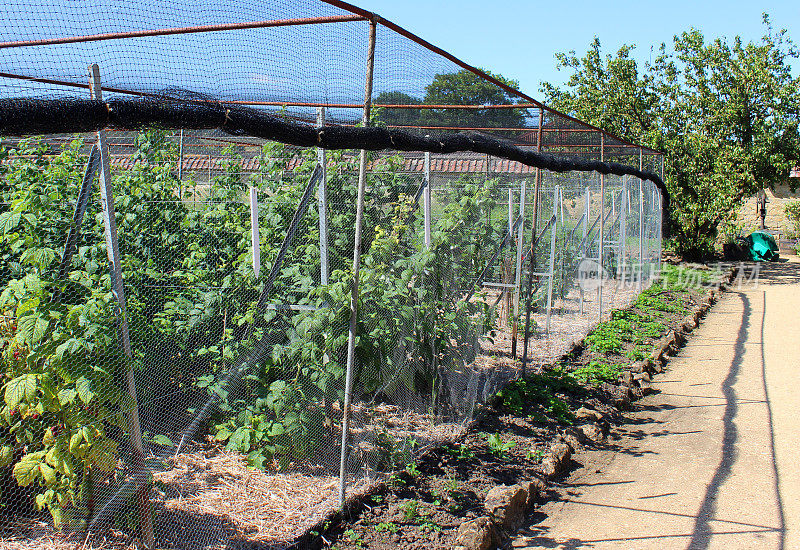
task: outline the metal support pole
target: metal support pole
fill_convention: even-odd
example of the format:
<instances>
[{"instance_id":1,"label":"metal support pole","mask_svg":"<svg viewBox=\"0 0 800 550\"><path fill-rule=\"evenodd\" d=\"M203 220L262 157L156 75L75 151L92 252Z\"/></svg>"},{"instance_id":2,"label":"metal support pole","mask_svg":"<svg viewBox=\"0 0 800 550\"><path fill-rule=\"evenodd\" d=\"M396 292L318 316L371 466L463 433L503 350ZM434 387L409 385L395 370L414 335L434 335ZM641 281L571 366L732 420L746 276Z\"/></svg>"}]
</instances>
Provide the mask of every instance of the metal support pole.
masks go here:
<instances>
[{"instance_id":1,"label":"metal support pole","mask_svg":"<svg viewBox=\"0 0 800 550\"><path fill-rule=\"evenodd\" d=\"M348 453L353 377L358 310L360 253L361 246L367 161L367 151L362 149L360 154L359 177L358 184L352 270L350 314L343 409L342 438L341 444L339 505L342 510L344 508L346 497L346 465ZM362 123L369 126L372 97L374 62L377 22L375 18L370 19L364 106Z\"/></svg>"},{"instance_id":2,"label":"metal support pole","mask_svg":"<svg viewBox=\"0 0 800 550\"><path fill-rule=\"evenodd\" d=\"M579 252L581 256L581 260L585 259L587 255L588 237L589 224L591 204L591 195L590 188L588 185L585 190L586 195L585 198L585 211L583 223L583 236L581 248ZM584 292L583 287L579 284L579 310L582 315L584 312Z\"/></svg>"},{"instance_id":3,"label":"metal support pole","mask_svg":"<svg viewBox=\"0 0 800 550\"><path fill-rule=\"evenodd\" d=\"M430 249L431 245L431 179L430 175L431 159L431 153L426 151L424 154L424 172L425 186L423 192L424 238L424 245L426 249Z\"/></svg>"},{"instance_id":4,"label":"metal support pole","mask_svg":"<svg viewBox=\"0 0 800 550\"><path fill-rule=\"evenodd\" d=\"M517 232L517 240L514 290L513 305L512 336L512 357L516 358L518 323L519 311L520 291L522 268L524 225L526 194L526 181L523 180L520 191L519 216L521 220Z\"/></svg>"},{"instance_id":5,"label":"metal support pole","mask_svg":"<svg viewBox=\"0 0 800 550\"><path fill-rule=\"evenodd\" d=\"M604 174L600 173L600 212L599 239L599 275L600 279L598 289L598 321L602 320L602 311L603 287L605 283L604 268L604 247L605 233L604 229L605 219L605 179ZM601 140L600 161L604 162L604 134L601 134Z\"/></svg>"},{"instance_id":6,"label":"metal support pole","mask_svg":"<svg viewBox=\"0 0 800 550\"><path fill-rule=\"evenodd\" d=\"M531 236L531 247L529 253L529 267L527 287L526 310L526 317L524 331L523 348L523 352L521 364L521 376L524 377L526 373L528 349L528 342L530 331L530 320L532 304L533 279L536 267L535 250L535 244L537 240L537 221L540 190L541 174L541 169L535 168L535 182L532 219ZM541 152L543 120L543 108L539 108L539 114L537 138L537 152Z\"/></svg>"},{"instance_id":7,"label":"metal support pole","mask_svg":"<svg viewBox=\"0 0 800 550\"><path fill-rule=\"evenodd\" d=\"M514 221L513 216L513 191L510 187L507 191L508 221L507 228L508 232L512 230L512 226Z\"/></svg>"},{"instance_id":8,"label":"metal support pole","mask_svg":"<svg viewBox=\"0 0 800 550\"><path fill-rule=\"evenodd\" d=\"M320 251L320 277L321 285L324 286L328 284L329 274L328 241L329 233L328 228L327 199L327 157L325 149L318 148L318 163L322 170L322 176L319 184L317 196L318 200L319 229ZM321 127L325 125L325 107L317 107L317 126Z\"/></svg>"},{"instance_id":9,"label":"metal support pole","mask_svg":"<svg viewBox=\"0 0 800 550\"><path fill-rule=\"evenodd\" d=\"M551 233L550 252L548 272L548 279L549 277L547 296L547 304L545 330L549 335L550 326L550 322L552 311L552 299L555 275L555 258L557 231L558 226L557 211L560 187L556 186L553 191L552 219L554 220L550 229Z\"/></svg>"},{"instance_id":10,"label":"metal support pole","mask_svg":"<svg viewBox=\"0 0 800 550\"><path fill-rule=\"evenodd\" d=\"M628 177L626 174L623 178L622 196L620 203L620 228L618 274L622 279L624 285L627 276L626 269L626 258L627 218L629 209L628 206Z\"/></svg>"},{"instance_id":11,"label":"metal support pole","mask_svg":"<svg viewBox=\"0 0 800 550\"><path fill-rule=\"evenodd\" d=\"M126 412L130 426L130 435L135 470L141 471L145 470L144 451L138 409L137 395L131 359L132 357L127 319L126 304L122 275L111 178L109 153L104 131L97 131L98 146L100 157L99 183L104 225L104 233L110 269L111 290L116 302L115 314L118 332L122 348L128 363L125 374L127 389L131 402L131 408ZM149 499L150 484L148 482L137 493L140 518L142 544L149 550L154 549L154 538L152 516ZM98 64L92 64L89 68L90 91L93 99L102 101L102 93L99 68Z\"/></svg>"},{"instance_id":12,"label":"metal support pole","mask_svg":"<svg viewBox=\"0 0 800 550\"><path fill-rule=\"evenodd\" d=\"M658 246L658 254L655 263L655 270L657 275L660 275L661 271L662 256L663 252L662 231L662 225L663 215L662 210L663 206L662 199L661 190L654 186L656 193L655 224L656 222L656 238Z\"/></svg>"},{"instance_id":13,"label":"metal support pole","mask_svg":"<svg viewBox=\"0 0 800 550\"><path fill-rule=\"evenodd\" d=\"M179 148L178 171L179 188L178 193L179 197L182 201L183 195L183 175L184 149L184 130L180 129Z\"/></svg>"},{"instance_id":14,"label":"metal support pole","mask_svg":"<svg viewBox=\"0 0 800 550\"><path fill-rule=\"evenodd\" d=\"M100 157L98 145L94 145L91 149L78 198L76 204L73 216L73 222L65 242L63 255L59 267L57 278L59 280L64 280L67 276L73 255L80 237L80 232L82 223L89 200L92 193L92 184L98 169Z\"/></svg>"},{"instance_id":15,"label":"metal support pole","mask_svg":"<svg viewBox=\"0 0 800 550\"><path fill-rule=\"evenodd\" d=\"M251 226L252 265L255 277L258 278L260 274L260 235L258 211L258 189L250 185L249 190L250 218Z\"/></svg>"},{"instance_id":16,"label":"metal support pole","mask_svg":"<svg viewBox=\"0 0 800 550\"><path fill-rule=\"evenodd\" d=\"M639 275L638 273L639 289L641 289L643 285L644 271L644 201L643 180L639 179L639 249ZM643 163L642 150L640 147L639 160L639 169L642 170Z\"/></svg>"}]
</instances>

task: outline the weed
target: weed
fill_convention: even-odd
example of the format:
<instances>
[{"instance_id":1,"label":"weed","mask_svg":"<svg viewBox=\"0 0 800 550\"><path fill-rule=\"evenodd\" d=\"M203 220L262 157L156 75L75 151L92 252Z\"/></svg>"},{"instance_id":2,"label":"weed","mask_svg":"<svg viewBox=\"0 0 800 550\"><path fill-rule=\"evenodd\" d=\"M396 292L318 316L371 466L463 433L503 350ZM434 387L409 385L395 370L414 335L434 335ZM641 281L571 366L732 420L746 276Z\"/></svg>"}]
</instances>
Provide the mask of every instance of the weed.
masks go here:
<instances>
[{"instance_id":1,"label":"weed","mask_svg":"<svg viewBox=\"0 0 800 550\"><path fill-rule=\"evenodd\" d=\"M564 392L579 393L584 390L571 375L562 367L557 367L542 374L531 375L524 379L513 382L497 394L501 406L510 412L519 415L525 414L525 410L533 406L540 406L548 417L555 418L559 423L571 424L574 420L567 404L555 395L556 392ZM530 416L536 419L546 420L546 417L538 412L530 412Z\"/></svg>"},{"instance_id":2,"label":"weed","mask_svg":"<svg viewBox=\"0 0 800 550\"><path fill-rule=\"evenodd\" d=\"M462 444L455 445L448 446L443 449L448 454L460 460L471 459L475 457L474 453L467 445Z\"/></svg>"},{"instance_id":3,"label":"weed","mask_svg":"<svg viewBox=\"0 0 800 550\"><path fill-rule=\"evenodd\" d=\"M412 477L416 477L420 475L420 471L416 462L412 462L408 464L407 465L405 469L408 474Z\"/></svg>"},{"instance_id":4,"label":"weed","mask_svg":"<svg viewBox=\"0 0 800 550\"><path fill-rule=\"evenodd\" d=\"M365 547L366 543L361 539L361 536L352 529L348 529L343 532L343 536L347 537L349 541L359 547Z\"/></svg>"},{"instance_id":5,"label":"weed","mask_svg":"<svg viewBox=\"0 0 800 550\"><path fill-rule=\"evenodd\" d=\"M579 368L572 373L574 377L584 383L596 385L603 381L610 382L616 381L622 370L622 366L618 364L611 364L596 360L592 360L589 364Z\"/></svg>"},{"instance_id":6,"label":"weed","mask_svg":"<svg viewBox=\"0 0 800 550\"><path fill-rule=\"evenodd\" d=\"M450 498L453 498L458 492L458 483L457 479L453 476L448 478L447 487Z\"/></svg>"},{"instance_id":7,"label":"weed","mask_svg":"<svg viewBox=\"0 0 800 550\"><path fill-rule=\"evenodd\" d=\"M376 532L380 533L384 532L393 533L397 533L399 529L398 525L392 522L382 522L375 525Z\"/></svg>"},{"instance_id":8,"label":"weed","mask_svg":"<svg viewBox=\"0 0 800 550\"><path fill-rule=\"evenodd\" d=\"M430 518L426 516L421 515L419 519L418 524L423 532L439 532L443 529L434 521Z\"/></svg>"},{"instance_id":9,"label":"weed","mask_svg":"<svg viewBox=\"0 0 800 550\"><path fill-rule=\"evenodd\" d=\"M400 507L403 511L405 521L413 521L416 516L417 518L418 510L418 500L409 500L401 505Z\"/></svg>"},{"instance_id":10,"label":"weed","mask_svg":"<svg viewBox=\"0 0 800 550\"><path fill-rule=\"evenodd\" d=\"M485 434L487 444L489 448L489 452L494 455L501 458L507 456L507 453L516 446L516 441L510 441L504 442L499 434Z\"/></svg>"},{"instance_id":11,"label":"weed","mask_svg":"<svg viewBox=\"0 0 800 550\"><path fill-rule=\"evenodd\" d=\"M540 462L544 457L545 453L544 449L538 449L534 451L533 449L529 449L527 453L526 452L526 457L528 460L532 460L536 462Z\"/></svg>"}]
</instances>

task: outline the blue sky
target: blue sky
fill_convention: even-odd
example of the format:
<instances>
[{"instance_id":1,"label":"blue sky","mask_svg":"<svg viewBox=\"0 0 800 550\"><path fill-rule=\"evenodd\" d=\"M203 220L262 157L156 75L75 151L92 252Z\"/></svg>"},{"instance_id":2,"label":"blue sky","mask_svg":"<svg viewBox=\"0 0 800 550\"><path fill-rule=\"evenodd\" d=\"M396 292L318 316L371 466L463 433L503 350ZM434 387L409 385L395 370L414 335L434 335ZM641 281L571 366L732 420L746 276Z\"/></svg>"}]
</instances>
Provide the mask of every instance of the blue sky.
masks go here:
<instances>
[{"instance_id":1,"label":"blue sky","mask_svg":"<svg viewBox=\"0 0 800 550\"><path fill-rule=\"evenodd\" d=\"M104 86L155 93L178 89L226 100L358 103L362 100L368 23L360 21L320 25L305 25L5 49L0 50L2 72L85 84L87 64L99 62ZM740 35L749 40L762 36L761 13L770 12L775 28L785 28L800 42L800 8L794 2L768 0L758 3L687 0L644 4L627 1L591 2L580 0L560 4L518 0L492 2L473 0L355 0L360 7L377 12L469 63L519 81L521 90L540 99L540 82L564 83L570 73L556 71L554 53L570 51L585 52L596 34L607 52L614 52L622 43L637 44L636 57L647 61L651 49L693 25L710 37ZM4 0L4 17L0 19L0 42L124 31L252 21L344 13L322 2L292 0L101 0ZM384 91L402 91L420 98L435 75L458 70L445 59L389 32L381 33L376 61L376 95ZM64 93L86 95L84 89L63 89L0 77L0 96Z\"/></svg>"},{"instance_id":2,"label":"blue sky","mask_svg":"<svg viewBox=\"0 0 800 550\"><path fill-rule=\"evenodd\" d=\"M572 0L568 2L513 0L489 2L481 0L354 0L358 6L377 13L453 54L468 63L488 69L519 81L521 90L538 98L541 81L563 83L569 75L564 71L556 71L555 52L585 52L594 36L599 36L605 52L615 52L622 43L636 44L638 60L648 60L651 46L655 49L663 42L671 43L673 36L693 26L701 30L707 38L722 36L732 38L737 35L754 41L763 35L761 13L768 12L775 28L786 28L796 42L800 42L800 4L797 0L767 1L674 0L666 2ZM800 64L794 63L795 74L800 74Z\"/></svg>"}]
</instances>

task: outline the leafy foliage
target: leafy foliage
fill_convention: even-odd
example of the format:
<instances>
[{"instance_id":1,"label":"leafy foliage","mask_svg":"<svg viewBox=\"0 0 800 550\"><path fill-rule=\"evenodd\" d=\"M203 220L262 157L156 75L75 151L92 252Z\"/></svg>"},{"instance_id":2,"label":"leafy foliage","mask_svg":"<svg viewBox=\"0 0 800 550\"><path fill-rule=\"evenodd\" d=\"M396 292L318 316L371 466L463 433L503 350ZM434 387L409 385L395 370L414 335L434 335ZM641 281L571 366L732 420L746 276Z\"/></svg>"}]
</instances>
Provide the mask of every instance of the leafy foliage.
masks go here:
<instances>
[{"instance_id":1,"label":"leafy foliage","mask_svg":"<svg viewBox=\"0 0 800 550\"><path fill-rule=\"evenodd\" d=\"M90 202L66 280L56 277L85 162L78 139L58 155L36 141L23 141L13 150L0 146L0 172L5 211L0 211L0 371L4 404L0 414L0 467L11 467L19 486L37 486L36 506L49 509L57 523L79 523L90 514L97 487L117 484L129 455L127 412L133 404L121 384L129 365L148 383L138 385L140 403L156 400L169 405L179 392L196 402L215 396L218 406L206 429L226 448L244 453L253 467L281 467L313 456L339 429L343 382L349 312L351 238L355 197L353 164L345 152L330 153L328 171L330 213L330 284L320 285L318 218L312 207L305 216L274 286L273 296L305 307L300 310L255 308L264 283L251 268L249 210L243 200L249 184L260 185L261 251L265 266L273 262L314 164L313 153L300 153L303 164L290 172L286 167L299 153L279 144L265 145L256 179L247 181L235 150L226 149L221 172L203 187L189 180L183 200L174 172L175 152L164 132L150 131L138 135L133 168L115 173L113 183L133 357L129 363L118 344L114 299L110 291L102 219L95 200ZM357 354L356 398L392 400L408 393L425 396L433 407L444 408L442 373L472 360L475 339L491 327L486 304L462 300L465 281L473 281L498 239L491 222L488 189L474 184L447 205L433 230L433 248L426 251L414 236L421 224L408 197L415 189L397 175L397 159L384 158L374 162L365 212ZM242 375L240 384L225 384L226 373L259 342L265 350ZM390 442L388 468L407 458L415 442ZM171 445L177 433L144 434L152 445Z\"/></svg>"},{"instance_id":2,"label":"leafy foliage","mask_svg":"<svg viewBox=\"0 0 800 550\"><path fill-rule=\"evenodd\" d=\"M599 40L595 38L585 56L579 58L574 52L557 55L559 67L573 71L563 90L546 83L542 91L553 106L627 139L638 141L665 153L664 171L671 198L675 248L684 255L701 256L711 252L719 225L732 220L742 198L752 195L762 188L789 182L789 173L800 157L800 79L792 76L791 64L800 55L784 30L774 31L766 14L764 20L765 33L760 41L746 43L738 37L729 42L721 37L708 42L701 32L694 28L675 37L671 50L663 43L654 61L640 66L632 57L633 46L622 46L614 56L603 55Z\"/></svg>"}]
</instances>

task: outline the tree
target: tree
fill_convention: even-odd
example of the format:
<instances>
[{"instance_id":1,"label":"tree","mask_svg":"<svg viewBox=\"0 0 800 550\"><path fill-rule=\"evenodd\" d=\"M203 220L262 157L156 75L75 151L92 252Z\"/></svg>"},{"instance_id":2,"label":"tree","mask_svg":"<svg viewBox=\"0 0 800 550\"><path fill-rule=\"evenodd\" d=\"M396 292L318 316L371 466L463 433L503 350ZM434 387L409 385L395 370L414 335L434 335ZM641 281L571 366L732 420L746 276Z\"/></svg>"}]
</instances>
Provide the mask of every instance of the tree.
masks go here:
<instances>
[{"instance_id":1,"label":"tree","mask_svg":"<svg viewBox=\"0 0 800 550\"><path fill-rule=\"evenodd\" d=\"M765 34L759 42L744 43L738 36L730 44L724 37L707 42L701 32L694 28L675 37L672 52L662 44L656 59L640 68L630 56L633 46L623 46L614 57L602 55L599 39L595 39L586 55L579 59L574 52L557 55L558 64L573 71L564 90L545 82L542 90L551 105L627 139L665 151L665 179L672 198L672 215L676 250L688 256L702 256L711 252L720 224L731 220L742 200L763 188L787 181L791 169L800 157L800 79L791 75L790 59L798 59L798 53L785 30L775 32L765 14Z\"/></svg>"},{"instance_id":2,"label":"tree","mask_svg":"<svg viewBox=\"0 0 800 550\"><path fill-rule=\"evenodd\" d=\"M455 73L438 74L426 88L426 93L423 103L430 105L505 105L518 103L517 98L502 88L480 77L468 70L463 69ZM524 123L524 111L517 109L487 109L477 110L455 109L433 109L424 111L423 118L429 126L471 127L484 128L522 127ZM519 87L518 82L484 70L488 75L508 86L515 89Z\"/></svg>"},{"instance_id":3,"label":"tree","mask_svg":"<svg viewBox=\"0 0 800 550\"><path fill-rule=\"evenodd\" d=\"M389 126L417 126L421 124L421 111L417 109L396 109L380 109L377 116L379 121ZM381 105L417 105L422 103L422 100L405 93L397 91L391 91L379 94L373 101L374 104Z\"/></svg>"}]
</instances>

